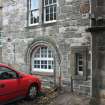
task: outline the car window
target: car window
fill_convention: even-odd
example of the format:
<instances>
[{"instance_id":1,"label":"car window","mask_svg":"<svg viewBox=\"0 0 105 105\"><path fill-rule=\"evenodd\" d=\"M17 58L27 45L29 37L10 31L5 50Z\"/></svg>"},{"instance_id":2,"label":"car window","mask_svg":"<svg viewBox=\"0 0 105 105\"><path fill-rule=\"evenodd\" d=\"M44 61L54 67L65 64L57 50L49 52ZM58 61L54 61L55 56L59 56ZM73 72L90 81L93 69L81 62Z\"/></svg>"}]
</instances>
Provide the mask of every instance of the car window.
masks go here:
<instances>
[{"instance_id":1,"label":"car window","mask_svg":"<svg viewBox=\"0 0 105 105\"><path fill-rule=\"evenodd\" d=\"M11 79L16 79L17 77L17 73L14 71L8 68L4 67L0 67L0 80Z\"/></svg>"}]
</instances>

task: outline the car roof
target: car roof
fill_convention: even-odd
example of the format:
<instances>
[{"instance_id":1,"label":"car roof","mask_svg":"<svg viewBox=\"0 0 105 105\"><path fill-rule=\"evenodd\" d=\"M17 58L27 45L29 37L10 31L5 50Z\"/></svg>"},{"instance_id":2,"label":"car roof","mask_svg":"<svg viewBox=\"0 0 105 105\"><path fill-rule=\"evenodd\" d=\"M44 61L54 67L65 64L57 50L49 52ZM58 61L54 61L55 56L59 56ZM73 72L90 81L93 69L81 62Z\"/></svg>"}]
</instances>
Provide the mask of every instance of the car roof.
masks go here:
<instances>
[{"instance_id":1,"label":"car roof","mask_svg":"<svg viewBox=\"0 0 105 105\"><path fill-rule=\"evenodd\" d=\"M0 63L0 66L11 68L12 67L6 64Z\"/></svg>"}]
</instances>

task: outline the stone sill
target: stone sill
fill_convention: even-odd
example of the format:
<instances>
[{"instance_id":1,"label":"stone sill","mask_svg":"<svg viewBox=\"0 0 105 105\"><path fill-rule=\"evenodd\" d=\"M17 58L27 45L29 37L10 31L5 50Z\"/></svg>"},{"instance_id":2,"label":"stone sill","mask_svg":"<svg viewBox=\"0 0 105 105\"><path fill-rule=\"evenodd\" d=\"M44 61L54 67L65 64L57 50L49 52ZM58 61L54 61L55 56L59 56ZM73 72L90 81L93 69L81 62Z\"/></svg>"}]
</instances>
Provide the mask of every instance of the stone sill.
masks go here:
<instances>
[{"instance_id":1,"label":"stone sill","mask_svg":"<svg viewBox=\"0 0 105 105\"><path fill-rule=\"evenodd\" d=\"M31 72L32 75L36 75L43 76L49 76L50 78L50 76L54 77L54 73L50 72L52 73L48 72Z\"/></svg>"},{"instance_id":2,"label":"stone sill","mask_svg":"<svg viewBox=\"0 0 105 105\"><path fill-rule=\"evenodd\" d=\"M31 29L43 27L47 27L52 26L57 24L57 22L49 22L47 23L43 23L35 25L27 25L25 28Z\"/></svg>"}]
</instances>

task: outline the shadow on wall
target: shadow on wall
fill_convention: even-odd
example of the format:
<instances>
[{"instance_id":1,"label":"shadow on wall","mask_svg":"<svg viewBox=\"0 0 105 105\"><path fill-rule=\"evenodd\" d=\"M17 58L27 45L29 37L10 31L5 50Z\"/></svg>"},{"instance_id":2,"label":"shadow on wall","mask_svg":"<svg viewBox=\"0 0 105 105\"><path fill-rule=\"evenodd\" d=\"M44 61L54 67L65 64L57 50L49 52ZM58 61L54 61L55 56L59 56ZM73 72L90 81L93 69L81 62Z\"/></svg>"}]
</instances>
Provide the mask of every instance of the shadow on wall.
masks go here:
<instances>
[{"instance_id":1,"label":"shadow on wall","mask_svg":"<svg viewBox=\"0 0 105 105\"><path fill-rule=\"evenodd\" d=\"M102 49L99 49L98 52L96 59L96 63L97 61L96 66L96 70L94 71L96 71L95 75L95 79L92 81L94 81L93 84L94 82L93 87L93 91L95 92L93 97L92 98L90 102L90 105L101 105L101 104L104 105L105 103L103 104L102 103L102 99L105 99L105 85L104 80L105 76L104 78L105 70L105 51L102 51Z\"/></svg>"}]
</instances>

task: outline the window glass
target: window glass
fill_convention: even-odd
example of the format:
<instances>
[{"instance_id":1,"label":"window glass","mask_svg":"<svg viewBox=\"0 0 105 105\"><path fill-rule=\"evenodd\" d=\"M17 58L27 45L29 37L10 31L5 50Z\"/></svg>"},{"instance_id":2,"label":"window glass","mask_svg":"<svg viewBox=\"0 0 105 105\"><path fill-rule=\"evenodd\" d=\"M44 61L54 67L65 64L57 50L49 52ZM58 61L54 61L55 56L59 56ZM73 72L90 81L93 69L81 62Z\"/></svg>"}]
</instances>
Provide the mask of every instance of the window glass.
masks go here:
<instances>
[{"instance_id":1,"label":"window glass","mask_svg":"<svg viewBox=\"0 0 105 105\"><path fill-rule=\"evenodd\" d=\"M56 0L53 0L53 3L56 3Z\"/></svg>"},{"instance_id":2,"label":"window glass","mask_svg":"<svg viewBox=\"0 0 105 105\"><path fill-rule=\"evenodd\" d=\"M83 75L83 54L79 53L76 53L76 60L77 58L76 62L77 66L76 64L77 70L77 74Z\"/></svg>"},{"instance_id":3,"label":"window glass","mask_svg":"<svg viewBox=\"0 0 105 105\"><path fill-rule=\"evenodd\" d=\"M31 0L31 10L38 9L39 7L39 2L38 1L40 0Z\"/></svg>"},{"instance_id":4,"label":"window glass","mask_svg":"<svg viewBox=\"0 0 105 105\"><path fill-rule=\"evenodd\" d=\"M46 0L45 1L44 5L45 3L44 8L44 12L45 16L44 14L45 18L44 16L45 20L46 21L51 21L56 20L56 8L57 4L56 6L56 0L49 0L49 2ZM47 3L46 4L46 2L47 2Z\"/></svg>"},{"instance_id":5,"label":"window glass","mask_svg":"<svg viewBox=\"0 0 105 105\"><path fill-rule=\"evenodd\" d=\"M45 0L45 5L49 4L48 3L48 0Z\"/></svg>"},{"instance_id":6,"label":"window glass","mask_svg":"<svg viewBox=\"0 0 105 105\"><path fill-rule=\"evenodd\" d=\"M0 67L0 80L9 79L16 79L17 77L17 73L14 71L4 67Z\"/></svg>"},{"instance_id":7,"label":"window glass","mask_svg":"<svg viewBox=\"0 0 105 105\"><path fill-rule=\"evenodd\" d=\"M39 21L39 11L33 11L35 10L31 11L31 24L38 23Z\"/></svg>"},{"instance_id":8,"label":"window glass","mask_svg":"<svg viewBox=\"0 0 105 105\"><path fill-rule=\"evenodd\" d=\"M34 24L39 23L39 0L30 0L29 4L30 2L29 9L29 24Z\"/></svg>"},{"instance_id":9,"label":"window glass","mask_svg":"<svg viewBox=\"0 0 105 105\"><path fill-rule=\"evenodd\" d=\"M52 4L53 1L51 0L49 0L49 4Z\"/></svg>"},{"instance_id":10,"label":"window glass","mask_svg":"<svg viewBox=\"0 0 105 105\"><path fill-rule=\"evenodd\" d=\"M34 53L35 53L34 56L35 54L34 58L33 63L34 61L34 68L32 69L37 70L53 70L53 67L54 63L53 62L54 58L53 60L52 50L49 48L45 46L40 46L42 47L37 48Z\"/></svg>"}]
</instances>

